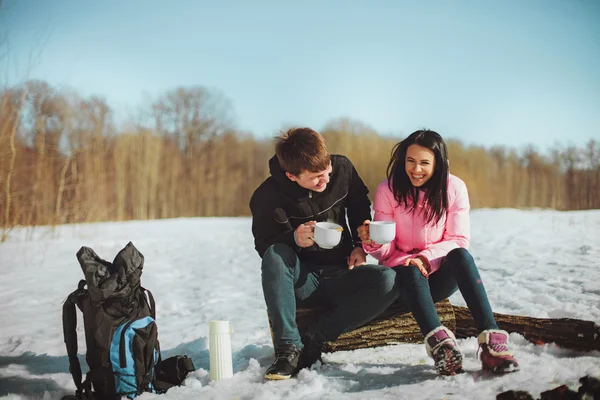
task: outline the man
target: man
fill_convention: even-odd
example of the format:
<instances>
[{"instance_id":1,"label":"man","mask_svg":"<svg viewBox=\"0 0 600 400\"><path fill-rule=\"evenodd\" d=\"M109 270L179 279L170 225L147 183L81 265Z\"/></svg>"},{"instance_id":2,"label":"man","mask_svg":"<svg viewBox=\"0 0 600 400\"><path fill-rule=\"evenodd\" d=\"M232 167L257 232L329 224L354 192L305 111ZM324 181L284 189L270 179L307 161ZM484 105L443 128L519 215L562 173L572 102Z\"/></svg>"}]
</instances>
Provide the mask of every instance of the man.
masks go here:
<instances>
[{"instance_id":1,"label":"man","mask_svg":"<svg viewBox=\"0 0 600 400\"><path fill-rule=\"evenodd\" d=\"M275 347L275 360L265 373L265 379L287 379L295 375L301 368L308 367L321 358L321 351L326 342L336 340L340 334L363 325L386 309L394 299L393 287L395 273L388 268L376 265L366 265L366 256L356 230L366 220L371 218L368 191L349 159L340 155L329 155L323 136L308 128L295 128L276 138L276 155L269 160L271 175L255 191L250 202L253 219L252 228L256 249L262 258L262 287L273 331ZM325 305L333 308L332 313L321 318L301 338L296 323L296 305ZM320 248L313 240L314 224L321 221L334 222L344 227L340 244L331 249Z\"/></svg>"}]
</instances>

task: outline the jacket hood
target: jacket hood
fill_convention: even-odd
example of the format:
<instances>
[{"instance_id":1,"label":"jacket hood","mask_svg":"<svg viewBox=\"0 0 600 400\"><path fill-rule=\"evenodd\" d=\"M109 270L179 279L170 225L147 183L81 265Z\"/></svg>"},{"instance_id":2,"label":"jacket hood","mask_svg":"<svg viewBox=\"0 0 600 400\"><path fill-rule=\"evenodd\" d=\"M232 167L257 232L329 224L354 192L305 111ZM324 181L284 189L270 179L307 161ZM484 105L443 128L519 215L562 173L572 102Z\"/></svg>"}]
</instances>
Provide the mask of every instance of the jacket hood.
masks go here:
<instances>
[{"instance_id":1,"label":"jacket hood","mask_svg":"<svg viewBox=\"0 0 600 400\"><path fill-rule=\"evenodd\" d=\"M299 185L295 182L291 181L286 175L280 165L276 155L269 160L269 167L271 175L277 184L281 189L284 192L288 195L294 198L298 198L303 197L308 195L309 189L304 188Z\"/></svg>"}]
</instances>

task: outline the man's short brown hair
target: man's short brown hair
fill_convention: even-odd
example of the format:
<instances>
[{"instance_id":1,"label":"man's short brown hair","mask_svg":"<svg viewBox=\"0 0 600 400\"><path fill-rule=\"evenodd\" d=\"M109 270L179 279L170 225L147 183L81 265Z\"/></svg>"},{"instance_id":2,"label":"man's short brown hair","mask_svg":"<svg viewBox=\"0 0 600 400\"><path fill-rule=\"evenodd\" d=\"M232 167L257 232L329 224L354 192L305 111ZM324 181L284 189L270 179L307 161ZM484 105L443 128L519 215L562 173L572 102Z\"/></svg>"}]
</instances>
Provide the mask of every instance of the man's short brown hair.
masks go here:
<instances>
[{"instance_id":1,"label":"man's short brown hair","mask_svg":"<svg viewBox=\"0 0 600 400\"><path fill-rule=\"evenodd\" d=\"M276 144L276 153L280 166L284 171L296 176L300 175L303 171L314 172L320 172L326 170L329 166L331 161L329 152L327 150L324 138L318 133L312 129L308 128L293 128L275 138Z\"/></svg>"}]
</instances>

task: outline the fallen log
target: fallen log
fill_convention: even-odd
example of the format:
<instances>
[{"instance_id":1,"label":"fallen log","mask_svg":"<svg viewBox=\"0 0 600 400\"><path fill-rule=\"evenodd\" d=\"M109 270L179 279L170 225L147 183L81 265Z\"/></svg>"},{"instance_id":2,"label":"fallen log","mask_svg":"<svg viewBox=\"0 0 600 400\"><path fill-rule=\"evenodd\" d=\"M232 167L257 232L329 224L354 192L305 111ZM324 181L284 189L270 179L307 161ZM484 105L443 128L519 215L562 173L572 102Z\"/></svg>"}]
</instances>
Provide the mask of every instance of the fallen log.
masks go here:
<instances>
[{"instance_id":1,"label":"fallen log","mask_svg":"<svg viewBox=\"0 0 600 400\"><path fill-rule=\"evenodd\" d=\"M590 321L567 318L551 319L509 315L494 312L494 316L500 329L521 334L529 341L536 344L554 343L563 348L586 351L595 350L600 350L600 326ZM453 306L456 320L456 338L476 337L478 333L469 310L465 307Z\"/></svg>"},{"instance_id":2,"label":"fallen log","mask_svg":"<svg viewBox=\"0 0 600 400\"><path fill-rule=\"evenodd\" d=\"M554 343L563 348L586 351L595 350L600 350L600 327L593 322L589 321L565 318L557 319L546 319L493 313L500 328L510 332L517 332L534 344ZM395 343L423 343L423 337L416 322L403 303L398 302L393 304L383 313L378 317L364 325L349 332L344 333L334 342L329 342L326 348L327 352L377 347ZM447 298L435 304L441 323L456 333L457 338L477 337L478 332L467 307L452 306ZM331 311L323 308L298 308L296 322L301 334L322 315Z\"/></svg>"}]
</instances>

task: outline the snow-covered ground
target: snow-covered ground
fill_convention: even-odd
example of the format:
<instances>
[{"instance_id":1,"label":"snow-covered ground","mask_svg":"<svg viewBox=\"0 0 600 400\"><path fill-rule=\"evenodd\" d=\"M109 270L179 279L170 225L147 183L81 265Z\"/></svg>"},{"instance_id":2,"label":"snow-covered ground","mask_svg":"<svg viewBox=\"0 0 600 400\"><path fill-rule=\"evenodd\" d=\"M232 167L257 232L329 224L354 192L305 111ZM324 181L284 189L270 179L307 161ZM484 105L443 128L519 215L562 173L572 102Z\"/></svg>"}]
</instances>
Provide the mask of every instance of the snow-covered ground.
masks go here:
<instances>
[{"instance_id":1,"label":"snow-covered ground","mask_svg":"<svg viewBox=\"0 0 600 400\"><path fill-rule=\"evenodd\" d=\"M0 245L0 397L57 399L74 391L62 335L61 312L62 302L83 276L75 255L81 246L90 246L104 259L111 260L130 240L144 255L146 260L142 280L145 287L152 290L157 302L157 317L163 357L178 354L190 355L198 369L179 387L162 396L144 394L140 399L344 399L494 399L497 393L512 389L527 390L534 396L564 383L577 390L579 378L585 375L600 376L600 352L578 352L557 348L554 344L533 345L517 334L510 334L521 368L520 372L488 380L477 379L476 338L459 341L465 357L466 374L443 378L437 377L423 345L404 344L324 355L326 365L312 370L302 370L296 380L263 383L262 375L272 360L273 353L260 281L260 259L254 250L249 218L191 218L181 219L76 225L13 231L8 242ZM509 314L554 318L569 317L600 322L600 210L577 212L501 210L472 210L472 253L477 261L494 311ZM212 319L229 319L235 332L233 339L234 377L212 383L209 378L208 325ZM459 293L450 298L453 304L466 305ZM81 328L80 349L85 347Z\"/></svg>"}]
</instances>

